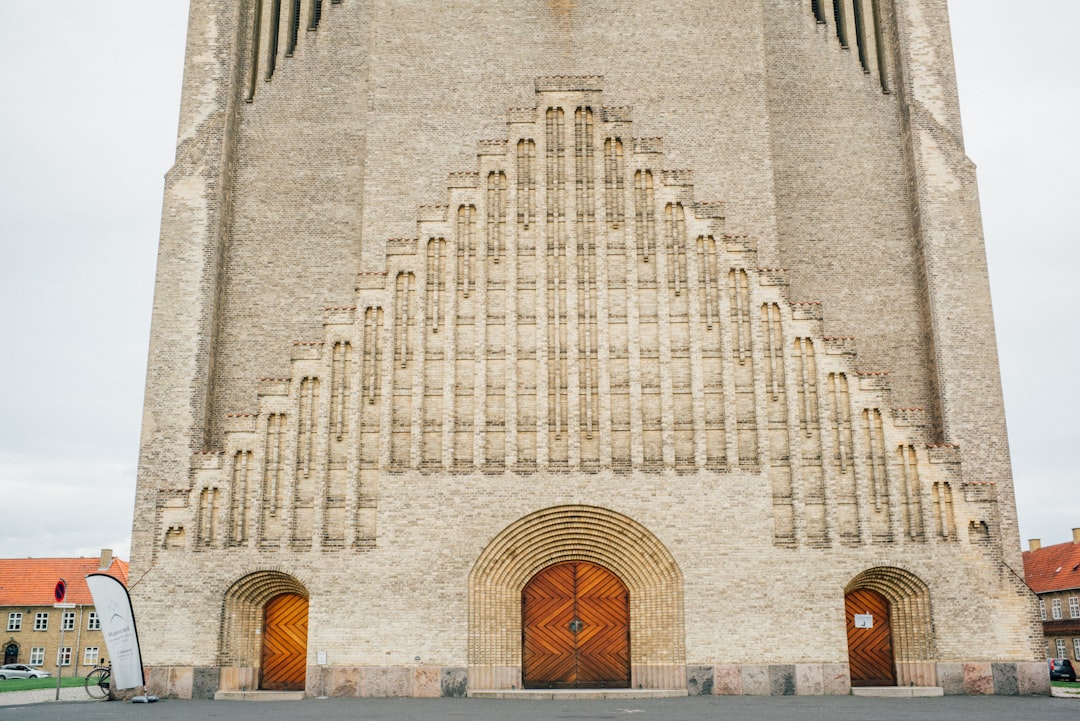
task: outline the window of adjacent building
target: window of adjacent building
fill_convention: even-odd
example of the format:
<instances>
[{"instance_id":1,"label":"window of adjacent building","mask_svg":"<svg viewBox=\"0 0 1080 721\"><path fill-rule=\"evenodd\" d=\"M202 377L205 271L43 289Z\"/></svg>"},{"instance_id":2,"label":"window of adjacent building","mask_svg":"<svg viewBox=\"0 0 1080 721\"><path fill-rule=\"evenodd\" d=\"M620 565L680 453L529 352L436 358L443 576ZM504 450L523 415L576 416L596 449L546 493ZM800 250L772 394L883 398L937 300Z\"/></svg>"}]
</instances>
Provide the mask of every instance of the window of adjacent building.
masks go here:
<instances>
[{"instance_id":1,"label":"window of adjacent building","mask_svg":"<svg viewBox=\"0 0 1080 721\"><path fill-rule=\"evenodd\" d=\"M62 647L58 650L57 659L57 666L71 666L72 647Z\"/></svg>"},{"instance_id":2,"label":"window of adjacent building","mask_svg":"<svg viewBox=\"0 0 1080 721\"><path fill-rule=\"evenodd\" d=\"M11 632L14 631L20 631L22 626L22 613L11 612L9 615L7 627L7 631Z\"/></svg>"},{"instance_id":3,"label":"window of adjacent building","mask_svg":"<svg viewBox=\"0 0 1080 721\"><path fill-rule=\"evenodd\" d=\"M1045 600L1041 599L1039 601L1039 606L1041 618L1042 622L1047 620L1047 613L1046 609Z\"/></svg>"},{"instance_id":4,"label":"window of adjacent building","mask_svg":"<svg viewBox=\"0 0 1080 721\"><path fill-rule=\"evenodd\" d=\"M34 631L46 631L48 628L49 616L49 612L38 612L35 616Z\"/></svg>"},{"instance_id":5,"label":"window of adjacent building","mask_svg":"<svg viewBox=\"0 0 1080 721\"><path fill-rule=\"evenodd\" d=\"M1060 620L1063 618L1062 609L1061 598L1056 598L1052 600L1052 609L1051 607L1052 618L1055 620Z\"/></svg>"},{"instance_id":6,"label":"window of adjacent building","mask_svg":"<svg viewBox=\"0 0 1080 721\"><path fill-rule=\"evenodd\" d=\"M1046 643L1046 654L1047 658L1052 658L1051 644L1049 640L1047 640Z\"/></svg>"},{"instance_id":7,"label":"window of adjacent building","mask_svg":"<svg viewBox=\"0 0 1080 721\"><path fill-rule=\"evenodd\" d=\"M1077 619L1075 618L1080 618L1080 597L1074 596L1069 597L1069 606L1070 618Z\"/></svg>"},{"instance_id":8,"label":"window of adjacent building","mask_svg":"<svg viewBox=\"0 0 1080 721\"><path fill-rule=\"evenodd\" d=\"M83 661L84 665L91 666L98 664L99 654L99 647L86 647L84 651L84 657Z\"/></svg>"},{"instance_id":9,"label":"window of adjacent building","mask_svg":"<svg viewBox=\"0 0 1080 721\"><path fill-rule=\"evenodd\" d=\"M101 628L100 618L97 612L91 612L88 613L87 630L100 630Z\"/></svg>"},{"instance_id":10,"label":"window of adjacent building","mask_svg":"<svg viewBox=\"0 0 1080 721\"><path fill-rule=\"evenodd\" d=\"M29 665L34 666L40 666L44 664L45 652L44 647L32 647L30 652Z\"/></svg>"},{"instance_id":11,"label":"window of adjacent building","mask_svg":"<svg viewBox=\"0 0 1080 721\"><path fill-rule=\"evenodd\" d=\"M1056 639L1057 658L1066 658L1066 641L1062 638Z\"/></svg>"},{"instance_id":12,"label":"window of adjacent building","mask_svg":"<svg viewBox=\"0 0 1080 721\"><path fill-rule=\"evenodd\" d=\"M62 630L67 631L73 631L75 628L75 611L64 611L62 617Z\"/></svg>"},{"instance_id":13,"label":"window of adjacent building","mask_svg":"<svg viewBox=\"0 0 1080 721\"><path fill-rule=\"evenodd\" d=\"M1074 638L1073 641L1074 659L1080 662L1080 638Z\"/></svg>"}]
</instances>

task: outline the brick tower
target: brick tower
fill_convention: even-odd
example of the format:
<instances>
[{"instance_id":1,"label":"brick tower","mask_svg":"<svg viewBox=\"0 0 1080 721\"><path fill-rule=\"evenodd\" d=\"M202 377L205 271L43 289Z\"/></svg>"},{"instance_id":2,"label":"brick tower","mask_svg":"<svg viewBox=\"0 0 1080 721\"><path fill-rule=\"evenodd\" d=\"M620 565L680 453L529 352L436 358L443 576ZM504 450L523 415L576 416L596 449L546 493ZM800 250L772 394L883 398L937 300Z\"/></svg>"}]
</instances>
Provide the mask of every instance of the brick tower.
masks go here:
<instances>
[{"instance_id":1,"label":"brick tower","mask_svg":"<svg viewBox=\"0 0 1080 721\"><path fill-rule=\"evenodd\" d=\"M487 695L551 689L632 688L643 694L833 694L864 686L910 686L1008 694L1048 691L1034 599L1024 585L974 168L964 153L945 0L518 0L192 0L177 156L166 182L133 539L132 578L147 660L157 692L200 697L237 691L292 689L312 695Z\"/></svg>"}]
</instances>

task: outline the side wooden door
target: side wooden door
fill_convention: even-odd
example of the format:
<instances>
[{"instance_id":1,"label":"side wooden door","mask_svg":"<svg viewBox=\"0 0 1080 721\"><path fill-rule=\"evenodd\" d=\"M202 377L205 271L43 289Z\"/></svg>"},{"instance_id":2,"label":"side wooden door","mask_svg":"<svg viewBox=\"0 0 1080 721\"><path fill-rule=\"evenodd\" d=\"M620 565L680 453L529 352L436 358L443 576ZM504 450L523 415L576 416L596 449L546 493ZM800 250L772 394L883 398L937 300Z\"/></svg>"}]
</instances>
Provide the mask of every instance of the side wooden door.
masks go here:
<instances>
[{"instance_id":1,"label":"side wooden door","mask_svg":"<svg viewBox=\"0 0 1080 721\"><path fill-rule=\"evenodd\" d=\"M304 690L306 681L308 600L296 594L282 594L271 599L265 607L260 688L268 690Z\"/></svg>"},{"instance_id":2,"label":"side wooden door","mask_svg":"<svg viewBox=\"0 0 1080 721\"><path fill-rule=\"evenodd\" d=\"M624 583L609 571L592 563L574 562L551 566L533 577L523 591L523 685L527 688L628 688L630 683L629 624L629 595Z\"/></svg>"},{"instance_id":3,"label":"side wooden door","mask_svg":"<svg viewBox=\"0 0 1080 721\"><path fill-rule=\"evenodd\" d=\"M845 600L851 683L853 687L880 686L896 686L895 666L891 638L890 605L887 599L878 592L868 589L858 589L846 595Z\"/></svg>"}]
</instances>

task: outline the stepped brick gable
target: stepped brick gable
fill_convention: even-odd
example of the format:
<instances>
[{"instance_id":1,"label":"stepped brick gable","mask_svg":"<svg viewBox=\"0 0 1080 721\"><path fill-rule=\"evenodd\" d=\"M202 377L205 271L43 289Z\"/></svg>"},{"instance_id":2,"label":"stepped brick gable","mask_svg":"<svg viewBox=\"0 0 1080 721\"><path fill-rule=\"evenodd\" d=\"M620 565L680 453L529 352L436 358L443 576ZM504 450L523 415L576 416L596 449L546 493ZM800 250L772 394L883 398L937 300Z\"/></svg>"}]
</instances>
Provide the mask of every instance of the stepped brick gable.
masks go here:
<instances>
[{"instance_id":1,"label":"stepped brick gable","mask_svg":"<svg viewBox=\"0 0 1080 721\"><path fill-rule=\"evenodd\" d=\"M396 2L388 0L193 0L177 160L167 179L132 556L137 610L170 620L146 631L145 652L158 693L201 697L258 689L302 688L307 695L418 696L498 695L522 689L627 687L642 693L844 694L854 685L930 686L949 692L1046 693L1035 601L1023 582L973 166L963 153L944 4L925 0L760 0L756 2Z\"/></svg>"}]
</instances>

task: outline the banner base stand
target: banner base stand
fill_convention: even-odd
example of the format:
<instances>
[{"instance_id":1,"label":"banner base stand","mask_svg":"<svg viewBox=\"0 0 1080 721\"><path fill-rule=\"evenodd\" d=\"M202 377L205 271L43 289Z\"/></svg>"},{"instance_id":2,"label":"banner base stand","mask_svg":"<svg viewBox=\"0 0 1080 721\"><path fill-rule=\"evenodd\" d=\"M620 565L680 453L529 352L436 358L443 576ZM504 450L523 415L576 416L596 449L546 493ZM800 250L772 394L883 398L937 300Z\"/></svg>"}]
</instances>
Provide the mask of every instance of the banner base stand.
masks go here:
<instances>
[{"instance_id":1,"label":"banner base stand","mask_svg":"<svg viewBox=\"0 0 1080 721\"><path fill-rule=\"evenodd\" d=\"M146 691L145 686L142 687L143 693L144 694L135 696L131 699L131 703L153 703L159 700L157 696L147 694Z\"/></svg>"}]
</instances>

